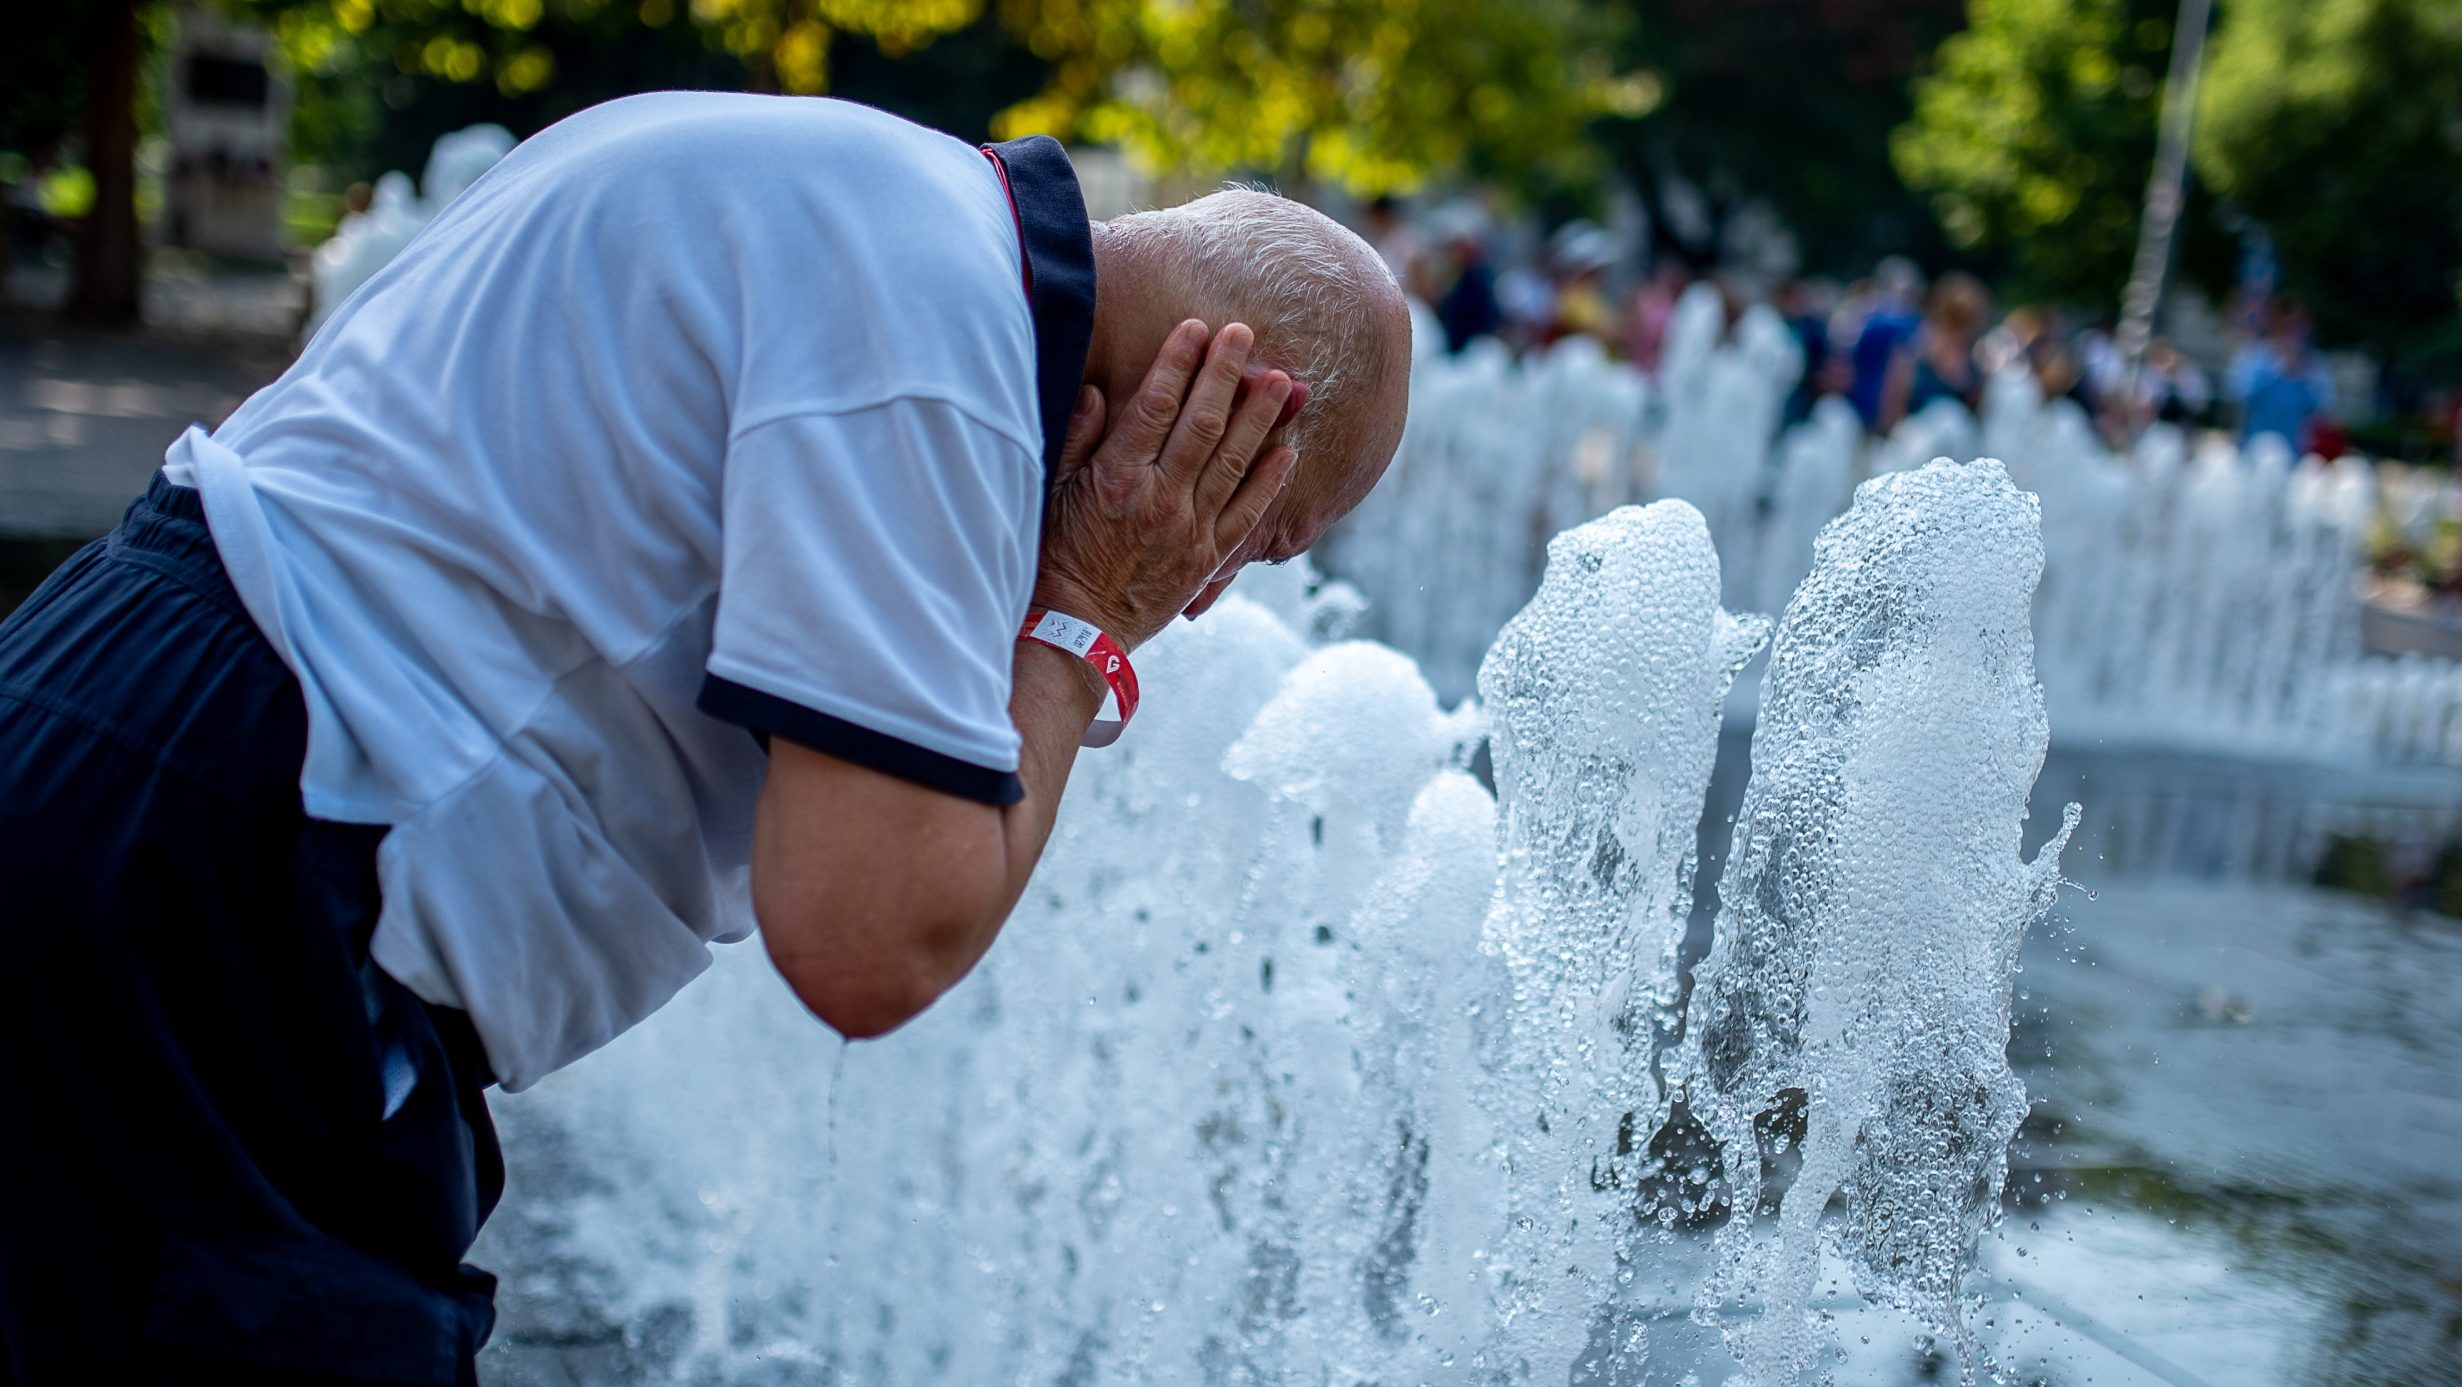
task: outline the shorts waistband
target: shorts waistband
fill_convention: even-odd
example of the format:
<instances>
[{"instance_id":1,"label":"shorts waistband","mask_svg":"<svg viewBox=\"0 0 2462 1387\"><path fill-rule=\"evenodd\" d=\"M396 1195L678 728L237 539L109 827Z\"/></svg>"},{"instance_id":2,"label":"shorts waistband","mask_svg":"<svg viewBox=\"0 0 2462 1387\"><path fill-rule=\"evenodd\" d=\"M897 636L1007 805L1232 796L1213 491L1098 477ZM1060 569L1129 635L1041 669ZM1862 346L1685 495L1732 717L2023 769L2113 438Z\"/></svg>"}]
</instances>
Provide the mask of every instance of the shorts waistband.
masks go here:
<instances>
[{"instance_id":1,"label":"shorts waistband","mask_svg":"<svg viewBox=\"0 0 2462 1387\"><path fill-rule=\"evenodd\" d=\"M203 499L196 489L176 485L158 470L144 494L128 506L118 529L107 540L112 557L138 563L169 576L234 612L246 616L244 605L229 579L208 526Z\"/></svg>"},{"instance_id":2,"label":"shorts waistband","mask_svg":"<svg viewBox=\"0 0 2462 1387\"><path fill-rule=\"evenodd\" d=\"M137 504L151 509L168 518L204 523L206 518L201 493L194 489L175 484L159 469L153 476L147 489Z\"/></svg>"}]
</instances>

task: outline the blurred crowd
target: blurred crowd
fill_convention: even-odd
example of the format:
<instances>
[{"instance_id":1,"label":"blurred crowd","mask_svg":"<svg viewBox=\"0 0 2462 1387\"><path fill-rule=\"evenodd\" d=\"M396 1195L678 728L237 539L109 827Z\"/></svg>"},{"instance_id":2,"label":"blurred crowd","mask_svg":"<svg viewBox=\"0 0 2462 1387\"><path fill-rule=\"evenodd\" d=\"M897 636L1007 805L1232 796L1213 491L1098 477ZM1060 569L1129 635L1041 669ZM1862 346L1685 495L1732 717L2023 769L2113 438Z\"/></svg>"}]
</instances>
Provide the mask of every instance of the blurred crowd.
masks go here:
<instances>
[{"instance_id":1,"label":"blurred crowd","mask_svg":"<svg viewBox=\"0 0 2462 1387\"><path fill-rule=\"evenodd\" d=\"M1640 266L1621 240L1592 221L1570 221L1522 255L1500 264L1497 236L1478 212L1455 206L1415 218L1393 199L1376 199L1360 209L1360 228L1408 290L1431 308L1452 353L1488 337L1519 353L1582 334L1646 373L1655 371L1676 303L1695 280L1706 278L1721 291L1731 319L1754 302L1767 302L1784 318L1803 350L1806 371L1788 409L1788 423L1804 418L1823 396L1843 397L1876 435L1940 400L1977 408L1985 380L2013 364L2031 372L2045 399L2071 398L2116 442L2158 420L2232 431L2244 444L2262 435L2277 435L2297 454L2340 455L2349 445L2337 415L2333 377L2298 303L2253 291L2234 304L2225 349L2201 362L2159 335L2133 365L2115 341L2114 324L2040 304L1998 305L1984 282L1956 271L1928 279L1911 260L1892 256L1852 283L1806 277L1761 282L1736 274L1707 274L1668 254ZM2449 427L2462 398L2444 406Z\"/></svg>"}]
</instances>

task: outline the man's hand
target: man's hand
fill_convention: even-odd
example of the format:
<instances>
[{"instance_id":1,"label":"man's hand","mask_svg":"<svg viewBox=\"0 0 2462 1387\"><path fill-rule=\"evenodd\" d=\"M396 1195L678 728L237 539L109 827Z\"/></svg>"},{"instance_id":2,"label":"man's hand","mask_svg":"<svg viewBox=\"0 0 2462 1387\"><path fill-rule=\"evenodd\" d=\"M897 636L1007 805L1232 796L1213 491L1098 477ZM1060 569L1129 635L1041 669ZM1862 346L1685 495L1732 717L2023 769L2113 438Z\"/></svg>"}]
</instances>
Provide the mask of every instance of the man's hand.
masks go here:
<instances>
[{"instance_id":1,"label":"man's hand","mask_svg":"<svg viewBox=\"0 0 2462 1387\"><path fill-rule=\"evenodd\" d=\"M1102 398L1089 387L1069 428L1072 447L1065 449L1047 510L1035 602L1093 622L1131 649L1148 639L1193 601L1254 530L1291 474L1297 455L1287 446L1258 453L1295 395L1290 376L1270 369L1242 387L1254 336L1244 324L1230 324L1210 338L1206 324L1191 319L1173 331L1127 410L1087 458L1080 443L1101 427Z\"/></svg>"},{"instance_id":2,"label":"man's hand","mask_svg":"<svg viewBox=\"0 0 2462 1387\"><path fill-rule=\"evenodd\" d=\"M1085 661L1048 646L1022 640L1013 646L1011 715L1020 733L1023 801L1000 809L958 798L781 739L775 742L755 828L751 888L764 942L783 978L813 1013L851 1039L880 1035L906 1022L965 974L990 946L1042 852L1083 733L1105 692ZM1037 601L1102 624L1116 638L1134 644L1166 624L1250 533L1290 469L1289 448L1249 461L1297 393L1287 375L1264 371L1239 391L1251 336L1245 327L1226 327L1199 369L1207 331L1192 321L1167 344L1134 407L1106 439L1100 393L1088 390L1062 444Z\"/></svg>"}]
</instances>

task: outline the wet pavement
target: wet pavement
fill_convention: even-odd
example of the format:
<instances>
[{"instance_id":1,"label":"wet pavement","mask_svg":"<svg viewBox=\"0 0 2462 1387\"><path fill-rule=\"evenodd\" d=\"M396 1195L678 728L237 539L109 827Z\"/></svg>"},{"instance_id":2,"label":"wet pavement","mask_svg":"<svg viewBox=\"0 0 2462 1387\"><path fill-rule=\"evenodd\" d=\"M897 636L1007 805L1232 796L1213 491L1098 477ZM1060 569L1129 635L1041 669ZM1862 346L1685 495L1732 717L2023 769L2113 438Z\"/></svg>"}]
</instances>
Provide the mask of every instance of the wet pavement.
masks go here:
<instances>
[{"instance_id":1,"label":"wet pavement","mask_svg":"<svg viewBox=\"0 0 2462 1387\"><path fill-rule=\"evenodd\" d=\"M1973 1327L1999 1381L2024 1387L2397 1387L2462 1383L2462 1062L2462 921L2299 885L2123 879L2067 892L2051 927L2027 943L2011 1052L2034 1106L2013 1151L2005 1218L1982 1242ZM1844 1262L1829 1258L1817 1306L1836 1338L1827 1379L1841 1387L1920 1387L1959 1380L1957 1358L1901 1314L1860 1300ZM1708 1248L1672 1248L1643 1311L1650 1329L1638 1387L1707 1387L1734 1377L1719 1328L1694 1322L1689 1306Z\"/></svg>"},{"instance_id":2,"label":"wet pavement","mask_svg":"<svg viewBox=\"0 0 2462 1387\"><path fill-rule=\"evenodd\" d=\"M2026 1019L2012 1049L2037 1103L2015 1153L2014 1193L2025 1199L1987 1250L1986 1269L2014 1303L2122 1354L2136 1374L2092 1380L2227 1384L2462 1383L2462 1006L2462 921L2307 887L2119 883L2090 901L2072 894L2055 933L2032 944L2021 981ZM2045 1361L2044 1381L2084 1381Z\"/></svg>"}]
</instances>

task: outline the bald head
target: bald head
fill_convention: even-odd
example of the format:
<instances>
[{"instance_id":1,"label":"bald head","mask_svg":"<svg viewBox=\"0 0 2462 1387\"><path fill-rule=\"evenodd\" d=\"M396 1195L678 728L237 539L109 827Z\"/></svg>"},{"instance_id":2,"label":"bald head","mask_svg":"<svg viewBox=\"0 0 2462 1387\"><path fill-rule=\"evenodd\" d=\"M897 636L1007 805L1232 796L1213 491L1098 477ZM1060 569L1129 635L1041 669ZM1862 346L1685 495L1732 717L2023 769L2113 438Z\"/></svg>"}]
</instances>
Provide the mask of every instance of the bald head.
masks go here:
<instances>
[{"instance_id":1,"label":"bald head","mask_svg":"<svg viewBox=\"0 0 2462 1387\"><path fill-rule=\"evenodd\" d=\"M1256 332L1255 362L1288 373L1309 387L1308 404L1279 438L1300 453L1298 472L1262 526L1247 558L1285 558L1303 550L1365 495L1391 459L1407 409L1411 323L1403 295L1380 257L1353 233L1312 208L1268 192L1234 188L1161 211L1138 213L1096 225L1097 317L1087 376L1112 401L1127 401L1173 326L1192 317L1216 328L1240 321Z\"/></svg>"}]
</instances>

